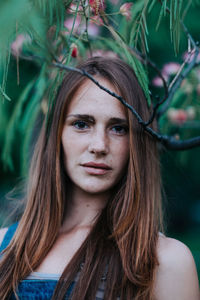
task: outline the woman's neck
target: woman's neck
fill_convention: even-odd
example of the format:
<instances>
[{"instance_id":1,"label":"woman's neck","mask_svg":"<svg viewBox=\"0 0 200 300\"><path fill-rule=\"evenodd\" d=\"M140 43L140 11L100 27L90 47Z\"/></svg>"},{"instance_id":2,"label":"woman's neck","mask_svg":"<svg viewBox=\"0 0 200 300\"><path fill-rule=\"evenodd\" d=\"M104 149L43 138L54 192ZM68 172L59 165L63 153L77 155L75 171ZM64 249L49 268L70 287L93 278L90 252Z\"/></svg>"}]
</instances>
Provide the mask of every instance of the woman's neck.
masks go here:
<instances>
[{"instance_id":1,"label":"woman's neck","mask_svg":"<svg viewBox=\"0 0 200 300\"><path fill-rule=\"evenodd\" d=\"M66 232L74 230L81 228L88 228L92 226L106 204L110 196L109 193L93 194L89 194L77 188L73 188L70 195L68 197L68 208L66 212L63 224L61 228L61 232Z\"/></svg>"}]
</instances>

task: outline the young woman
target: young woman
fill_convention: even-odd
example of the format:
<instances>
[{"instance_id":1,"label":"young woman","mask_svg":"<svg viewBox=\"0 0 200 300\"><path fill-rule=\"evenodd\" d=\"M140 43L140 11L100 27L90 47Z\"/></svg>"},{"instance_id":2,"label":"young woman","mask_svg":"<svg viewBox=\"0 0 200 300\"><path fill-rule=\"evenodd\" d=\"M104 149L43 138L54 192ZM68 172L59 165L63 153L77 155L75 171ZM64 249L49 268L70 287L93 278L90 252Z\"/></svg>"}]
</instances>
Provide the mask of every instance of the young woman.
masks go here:
<instances>
[{"instance_id":1,"label":"young woman","mask_svg":"<svg viewBox=\"0 0 200 300\"><path fill-rule=\"evenodd\" d=\"M70 72L65 78L41 132L32 163L26 199L27 203L20 221L9 228L0 230L3 251L0 263L0 299L47 299L98 300L102 299L139 300L199 300L198 280L195 265L191 254L187 247L175 240L167 238L159 232L162 228L159 163L156 141L144 131L132 114L116 99L101 89L88 79L77 72ZM143 93L131 68L119 59L109 59L94 57L78 66L91 74L105 87L121 95L141 115L144 120L148 120L150 113Z\"/></svg>"}]
</instances>

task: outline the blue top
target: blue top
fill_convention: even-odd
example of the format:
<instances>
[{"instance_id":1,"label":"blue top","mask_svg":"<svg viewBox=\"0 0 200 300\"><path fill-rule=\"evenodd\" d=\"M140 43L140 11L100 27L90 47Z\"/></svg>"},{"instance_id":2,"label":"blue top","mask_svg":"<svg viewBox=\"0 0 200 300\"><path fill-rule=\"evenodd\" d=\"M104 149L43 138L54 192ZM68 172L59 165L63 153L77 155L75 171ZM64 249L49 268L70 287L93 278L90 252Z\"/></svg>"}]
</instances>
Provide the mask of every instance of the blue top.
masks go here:
<instances>
[{"instance_id":1,"label":"blue top","mask_svg":"<svg viewBox=\"0 0 200 300\"><path fill-rule=\"evenodd\" d=\"M36 278L38 277L38 279L29 279L27 279L35 276L33 275L24 280L19 283L18 287L17 294L20 300L47 300L51 299L52 296L56 285L58 281L58 279L53 279L53 275L51 280L50 277L52 276L46 276L50 278L49 279L45 279L41 277L39 280L39 272L37 277L37 275L35 275ZM19 223L16 223L11 226L8 229L6 233L2 243L0 247L0 252L4 250L9 244L17 228L18 224ZM66 294L65 300L69 299L69 297L72 291L74 285L74 281L70 286ZM10 299L11 300L15 300L16 298L13 293ZM37 274L37 271L33 273Z\"/></svg>"},{"instance_id":2,"label":"blue top","mask_svg":"<svg viewBox=\"0 0 200 300\"><path fill-rule=\"evenodd\" d=\"M20 300L47 300L51 299L55 288L57 283L59 279L59 275L55 274L45 274L37 272L33 272L25 279L20 282L18 286L17 294ZM2 243L0 247L0 252L4 250L9 244L17 228L18 222L9 227L6 233ZM97 298L93 300L102 300L104 293L104 282L101 282L97 291L96 297ZM76 282L76 278L71 284L69 288L66 293L65 300L69 300L70 295ZM17 300L13 293L9 300Z\"/></svg>"},{"instance_id":3,"label":"blue top","mask_svg":"<svg viewBox=\"0 0 200 300\"><path fill-rule=\"evenodd\" d=\"M0 252L4 250L9 244L17 228L18 224L19 223L14 223L13 225L9 227L5 235L1 245L0 246Z\"/></svg>"}]
</instances>

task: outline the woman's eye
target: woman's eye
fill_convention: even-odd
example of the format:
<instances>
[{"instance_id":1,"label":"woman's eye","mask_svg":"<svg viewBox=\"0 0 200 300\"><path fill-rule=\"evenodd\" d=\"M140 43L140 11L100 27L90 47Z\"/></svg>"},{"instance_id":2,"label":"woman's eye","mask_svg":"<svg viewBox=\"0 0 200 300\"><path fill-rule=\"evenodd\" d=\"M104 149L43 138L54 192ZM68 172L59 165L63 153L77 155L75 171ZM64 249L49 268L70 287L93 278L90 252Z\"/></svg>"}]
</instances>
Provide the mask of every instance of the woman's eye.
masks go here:
<instances>
[{"instance_id":1,"label":"woman's eye","mask_svg":"<svg viewBox=\"0 0 200 300\"><path fill-rule=\"evenodd\" d=\"M73 126L78 129L82 129L81 130L88 128L88 124L84 121L79 120L74 122L73 121Z\"/></svg>"},{"instance_id":2,"label":"woman's eye","mask_svg":"<svg viewBox=\"0 0 200 300\"><path fill-rule=\"evenodd\" d=\"M122 135L127 133L128 131L128 127L126 126L116 125L112 127L112 131L113 131L118 134L121 134Z\"/></svg>"}]
</instances>

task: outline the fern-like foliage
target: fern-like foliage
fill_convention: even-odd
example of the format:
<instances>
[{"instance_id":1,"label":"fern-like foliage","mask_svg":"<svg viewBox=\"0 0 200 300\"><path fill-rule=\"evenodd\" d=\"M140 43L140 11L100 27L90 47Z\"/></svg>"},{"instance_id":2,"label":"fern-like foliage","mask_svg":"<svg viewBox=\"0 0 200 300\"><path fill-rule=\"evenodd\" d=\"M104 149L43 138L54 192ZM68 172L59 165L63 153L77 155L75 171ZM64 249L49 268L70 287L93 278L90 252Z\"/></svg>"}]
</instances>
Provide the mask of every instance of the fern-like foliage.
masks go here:
<instances>
[{"instance_id":1,"label":"fern-like foliage","mask_svg":"<svg viewBox=\"0 0 200 300\"><path fill-rule=\"evenodd\" d=\"M150 1L148 0L140 0L135 3L133 7L132 20L132 28L130 41L129 43L135 47L137 47L140 41L142 53L148 51L148 36L147 19L147 15L151 12L155 5L160 6L160 11L157 22L155 26L157 31L159 27L163 18L169 14L170 20L170 28L171 40L173 41L175 53L177 54L179 49L180 37L181 30L180 29L181 17L183 2L182 0L163 0L159 1L155 0Z\"/></svg>"},{"instance_id":2,"label":"fern-like foliage","mask_svg":"<svg viewBox=\"0 0 200 300\"><path fill-rule=\"evenodd\" d=\"M72 1L72 0L65 1L61 0L34 0L32 1L33 5L37 5L41 11L47 22L49 27L55 25L56 23L56 32L58 35L58 32L62 29L67 7L69 6Z\"/></svg>"}]
</instances>

